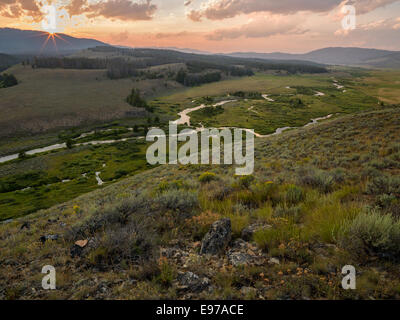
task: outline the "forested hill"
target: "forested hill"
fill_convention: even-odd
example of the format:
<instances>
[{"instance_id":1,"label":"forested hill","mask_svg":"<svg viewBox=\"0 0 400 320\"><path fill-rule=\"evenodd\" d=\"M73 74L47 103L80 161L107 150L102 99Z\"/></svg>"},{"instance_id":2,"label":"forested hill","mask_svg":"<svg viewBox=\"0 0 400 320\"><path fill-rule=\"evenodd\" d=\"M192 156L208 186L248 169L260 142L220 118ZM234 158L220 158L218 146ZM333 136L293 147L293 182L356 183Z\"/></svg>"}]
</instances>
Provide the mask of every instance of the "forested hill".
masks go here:
<instances>
[{"instance_id":1,"label":"forested hill","mask_svg":"<svg viewBox=\"0 0 400 320\"><path fill-rule=\"evenodd\" d=\"M219 81L228 77L235 77L250 76L257 72L269 71L281 74L312 73L322 73L327 72L323 65L308 62L290 61L269 61L258 59L249 59L212 55L191 54L170 50L148 49L132 49L100 46L94 48L90 48L81 52L68 57L35 57L31 63L33 68L93 69L106 69L109 78L114 79L137 77L152 79L172 79L186 86L195 86L201 84ZM160 68L154 67L162 67L167 68L167 73Z\"/></svg>"},{"instance_id":2,"label":"forested hill","mask_svg":"<svg viewBox=\"0 0 400 320\"><path fill-rule=\"evenodd\" d=\"M49 33L41 31L29 30L23 30L11 28L0 28L0 52L2 53L14 55L51 55L70 54L84 49L101 45L106 46L103 42L92 39L77 38L69 36L65 34L56 34L53 38L49 39Z\"/></svg>"}]
</instances>

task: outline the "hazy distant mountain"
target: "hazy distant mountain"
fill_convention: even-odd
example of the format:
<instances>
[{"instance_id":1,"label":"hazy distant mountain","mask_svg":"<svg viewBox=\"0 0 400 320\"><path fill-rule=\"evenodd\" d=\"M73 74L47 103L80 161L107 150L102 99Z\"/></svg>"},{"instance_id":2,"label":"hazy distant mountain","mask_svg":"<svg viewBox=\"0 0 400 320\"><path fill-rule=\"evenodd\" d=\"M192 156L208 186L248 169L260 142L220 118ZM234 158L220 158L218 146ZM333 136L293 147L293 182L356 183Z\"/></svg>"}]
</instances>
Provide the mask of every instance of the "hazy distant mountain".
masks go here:
<instances>
[{"instance_id":1,"label":"hazy distant mountain","mask_svg":"<svg viewBox=\"0 0 400 320\"><path fill-rule=\"evenodd\" d=\"M76 38L63 34L56 34L60 37L55 37L54 40L49 39L46 45L46 40L48 37L48 33L39 31L25 30L6 28L0 28L0 53L24 55L27 54L46 54L44 55L51 54L51 55L58 54L66 54L93 47L108 45L103 42L91 39Z\"/></svg>"},{"instance_id":2,"label":"hazy distant mountain","mask_svg":"<svg viewBox=\"0 0 400 320\"><path fill-rule=\"evenodd\" d=\"M214 54L206 51L203 51L189 48L185 48L171 47L153 47L156 49L160 49L171 50L186 53L195 54L208 55L212 55Z\"/></svg>"},{"instance_id":3,"label":"hazy distant mountain","mask_svg":"<svg viewBox=\"0 0 400 320\"><path fill-rule=\"evenodd\" d=\"M267 59L292 60L303 60L332 65L343 65L366 66L389 68L400 68L400 51L393 51L370 49L347 47L331 47L317 50L304 54L292 54L276 52L274 53L264 53L244 52L240 52L228 54L230 56L250 58Z\"/></svg>"}]
</instances>

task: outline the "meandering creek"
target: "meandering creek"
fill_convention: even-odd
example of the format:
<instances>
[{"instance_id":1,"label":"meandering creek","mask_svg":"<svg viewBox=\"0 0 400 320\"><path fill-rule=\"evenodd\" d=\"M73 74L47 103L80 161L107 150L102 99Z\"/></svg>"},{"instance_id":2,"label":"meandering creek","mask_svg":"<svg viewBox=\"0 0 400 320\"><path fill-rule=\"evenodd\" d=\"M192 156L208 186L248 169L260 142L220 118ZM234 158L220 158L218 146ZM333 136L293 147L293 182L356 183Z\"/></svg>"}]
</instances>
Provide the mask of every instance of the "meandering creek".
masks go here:
<instances>
[{"instance_id":1,"label":"meandering creek","mask_svg":"<svg viewBox=\"0 0 400 320\"><path fill-rule=\"evenodd\" d=\"M190 118L189 114L196 111L209 107L209 106L203 104L196 107L186 109L179 113L180 118L174 122L178 125L184 125L191 126ZM33 155L37 154L56 150L66 148L66 143L62 143L60 144L56 144L45 147L30 150L25 153L27 155ZM146 137L138 137L134 138L127 138L115 140L92 141L88 142L75 144L76 146L93 145L111 144L136 139L143 139ZM273 136L282 134L285 130L293 129L293 127L283 127L277 129L275 133L267 135L263 135L256 133L254 133L256 137L261 138L265 138ZM0 157L0 163L2 163L18 159L19 154L14 154L6 156ZM329 116L313 119L309 123L304 126L305 127L316 124L320 121L331 118L334 115L327 115ZM213 107L223 106L224 105L232 102L236 102L238 100L224 100L213 105ZM263 98L268 101L273 102L274 100L270 99L267 94L262 94ZM87 133L83 133L80 137L86 137L94 133L92 131ZM202 127L195 128L197 132L201 132L205 129L203 125ZM103 184L101 180L96 173L96 179L98 180L99 186ZM238 128L245 131L251 132L249 128ZM233 127L223 127L218 129L230 128L233 129ZM319 95L323 96L323 93L319 93Z\"/></svg>"}]
</instances>

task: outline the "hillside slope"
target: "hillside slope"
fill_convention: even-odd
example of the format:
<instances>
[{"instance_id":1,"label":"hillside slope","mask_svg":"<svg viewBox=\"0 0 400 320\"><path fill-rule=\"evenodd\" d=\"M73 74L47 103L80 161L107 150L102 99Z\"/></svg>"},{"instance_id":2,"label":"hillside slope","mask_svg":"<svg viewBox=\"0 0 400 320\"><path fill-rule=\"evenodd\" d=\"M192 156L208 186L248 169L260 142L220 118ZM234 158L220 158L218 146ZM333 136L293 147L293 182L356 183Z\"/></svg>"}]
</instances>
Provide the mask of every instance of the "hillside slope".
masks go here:
<instances>
[{"instance_id":1,"label":"hillside slope","mask_svg":"<svg viewBox=\"0 0 400 320\"><path fill-rule=\"evenodd\" d=\"M128 299L157 298L288 299L399 298L400 277L397 258L400 251L399 203L400 199L400 108L396 107L334 119L309 128L297 129L276 137L256 140L256 169L253 177L235 178L232 166L162 166L53 208L0 226L0 299L31 298L101 299L112 298ZM202 240L212 223L222 218L229 218L232 226L232 238L227 248L213 257L199 254ZM57 272L57 290L49 292L41 289L41 267L48 264L55 265ZM357 291L341 290L341 268L349 263L357 268ZM368 232L374 232L379 241L368 241ZM383 235L381 227L389 232Z\"/></svg>"},{"instance_id":2,"label":"hillside slope","mask_svg":"<svg viewBox=\"0 0 400 320\"><path fill-rule=\"evenodd\" d=\"M291 54L276 52L278 53L265 53L239 52L230 54L230 56L246 58L269 59L292 60L297 60L312 61L318 63L333 65L364 66L383 68L400 68L400 52L383 50L359 48L347 47L332 47L330 48L325 48L302 54Z\"/></svg>"},{"instance_id":3,"label":"hillside slope","mask_svg":"<svg viewBox=\"0 0 400 320\"><path fill-rule=\"evenodd\" d=\"M68 54L85 49L98 46L106 46L107 44L98 40L72 37L65 34L59 34L53 39L48 39L49 35L48 33L40 31L26 30L7 28L0 28L0 53L28 55L40 55L38 54L51 55Z\"/></svg>"}]
</instances>

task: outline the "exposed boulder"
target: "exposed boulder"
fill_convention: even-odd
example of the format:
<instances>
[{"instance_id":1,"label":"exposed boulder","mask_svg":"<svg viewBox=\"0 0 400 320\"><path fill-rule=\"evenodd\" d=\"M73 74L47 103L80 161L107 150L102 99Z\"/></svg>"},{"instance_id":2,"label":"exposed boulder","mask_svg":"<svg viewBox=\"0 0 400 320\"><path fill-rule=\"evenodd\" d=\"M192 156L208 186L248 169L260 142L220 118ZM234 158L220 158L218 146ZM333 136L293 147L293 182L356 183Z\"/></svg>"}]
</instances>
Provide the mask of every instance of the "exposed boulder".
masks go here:
<instances>
[{"instance_id":1,"label":"exposed boulder","mask_svg":"<svg viewBox=\"0 0 400 320\"><path fill-rule=\"evenodd\" d=\"M280 265L280 261L276 258L272 258L270 259L269 259L268 263L269 261L269 265L270 264Z\"/></svg>"},{"instance_id":2,"label":"exposed boulder","mask_svg":"<svg viewBox=\"0 0 400 320\"><path fill-rule=\"evenodd\" d=\"M57 235L47 235L41 236L39 240L42 242L43 245L46 241L51 240L55 241L59 239L59 235L55 234Z\"/></svg>"},{"instance_id":3,"label":"exposed boulder","mask_svg":"<svg viewBox=\"0 0 400 320\"><path fill-rule=\"evenodd\" d=\"M191 272L185 272L187 273L182 273L178 275L178 281L180 285L179 289L183 291L198 292L200 292L206 289L210 285L210 281L208 278L204 277L200 277L197 275Z\"/></svg>"},{"instance_id":4,"label":"exposed boulder","mask_svg":"<svg viewBox=\"0 0 400 320\"><path fill-rule=\"evenodd\" d=\"M249 296L256 295L257 291L257 289L250 287L242 287L240 291L243 296Z\"/></svg>"},{"instance_id":5,"label":"exposed boulder","mask_svg":"<svg viewBox=\"0 0 400 320\"><path fill-rule=\"evenodd\" d=\"M216 221L211 227L209 231L205 236L202 241L201 249L199 254L209 254L214 255L219 253L225 249L229 243L231 239L231 223L230 219L221 219L223 220Z\"/></svg>"},{"instance_id":6,"label":"exposed boulder","mask_svg":"<svg viewBox=\"0 0 400 320\"><path fill-rule=\"evenodd\" d=\"M233 252L229 254L228 257L230 264L236 267L247 265L249 265L251 262L253 257L246 253L238 252Z\"/></svg>"}]
</instances>

